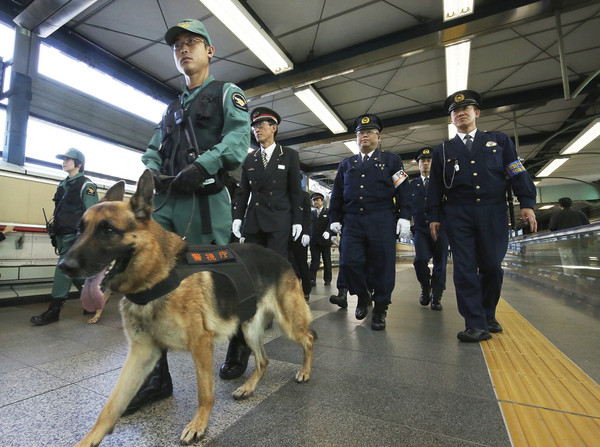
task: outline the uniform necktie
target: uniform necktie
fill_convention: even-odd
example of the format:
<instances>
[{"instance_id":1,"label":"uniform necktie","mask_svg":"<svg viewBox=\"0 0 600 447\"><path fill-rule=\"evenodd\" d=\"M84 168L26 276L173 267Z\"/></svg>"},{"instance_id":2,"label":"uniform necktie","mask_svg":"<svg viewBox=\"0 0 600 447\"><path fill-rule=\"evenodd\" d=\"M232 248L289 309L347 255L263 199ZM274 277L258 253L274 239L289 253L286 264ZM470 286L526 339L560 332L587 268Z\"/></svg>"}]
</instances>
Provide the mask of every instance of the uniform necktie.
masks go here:
<instances>
[{"instance_id":1,"label":"uniform necktie","mask_svg":"<svg viewBox=\"0 0 600 447\"><path fill-rule=\"evenodd\" d=\"M428 190L429 184L429 177L426 177L424 181L424 186L426 191Z\"/></svg>"},{"instance_id":2,"label":"uniform necktie","mask_svg":"<svg viewBox=\"0 0 600 447\"><path fill-rule=\"evenodd\" d=\"M369 159L369 155L365 155L363 159L363 163L366 163Z\"/></svg>"},{"instance_id":3,"label":"uniform necktie","mask_svg":"<svg viewBox=\"0 0 600 447\"><path fill-rule=\"evenodd\" d=\"M472 140L472 136L468 134L465 137L465 145L467 149L471 152L473 142L470 140Z\"/></svg>"},{"instance_id":4,"label":"uniform necktie","mask_svg":"<svg viewBox=\"0 0 600 447\"><path fill-rule=\"evenodd\" d=\"M264 168L266 168L268 163L267 154L265 150L262 150L262 160Z\"/></svg>"}]
</instances>

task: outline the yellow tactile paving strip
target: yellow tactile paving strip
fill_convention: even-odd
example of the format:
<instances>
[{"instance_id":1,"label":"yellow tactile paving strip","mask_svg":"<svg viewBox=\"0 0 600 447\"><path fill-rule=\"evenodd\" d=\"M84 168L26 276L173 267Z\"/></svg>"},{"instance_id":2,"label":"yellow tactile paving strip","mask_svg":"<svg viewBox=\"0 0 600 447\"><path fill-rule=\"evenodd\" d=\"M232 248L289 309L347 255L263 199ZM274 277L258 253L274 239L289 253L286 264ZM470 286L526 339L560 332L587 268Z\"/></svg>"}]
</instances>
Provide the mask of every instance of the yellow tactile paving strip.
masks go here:
<instances>
[{"instance_id":1,"label":"yellow tactile paving strip","mask_svg":"<svg viewBox=\"0 0 600 447\"><path fill-rule=\"evenodd\" d=\"M600 446L600 386L590 378L507 303L501 299L497 309L497 317L504 329L503 333L493 334L493 339L481 344L496 393L514 446L567 447ZM589 344L599 340L588 340Z\"/></svg>"}]
</instances>

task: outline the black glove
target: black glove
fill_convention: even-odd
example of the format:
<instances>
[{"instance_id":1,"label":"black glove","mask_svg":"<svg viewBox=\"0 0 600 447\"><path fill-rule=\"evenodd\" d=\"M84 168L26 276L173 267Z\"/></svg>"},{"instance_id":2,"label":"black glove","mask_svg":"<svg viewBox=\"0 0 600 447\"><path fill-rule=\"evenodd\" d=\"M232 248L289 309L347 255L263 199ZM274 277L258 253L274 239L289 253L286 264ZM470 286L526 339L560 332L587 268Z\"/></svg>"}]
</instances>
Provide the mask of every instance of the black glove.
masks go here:
<instances>
[{"instance_id":1,"label":"black glove","mask_svg":"<svg viewBox=\"0 0 600 447\"><path fill-rule=\"evenodd\" d=\"M202 186L203 182L210 176L204 167L198 163L192 163L184 168L175 178L172 183L172 186L176 191L184 193L190 193L195 191Z\"/></svg>"},{"instance_id":2,"label":"black glove","mask_svg":"<svg viewBox=\"0 0 600 447\"><path fill-rule=\"evenodd\" d=\"M163 185L161 180L159 171L154 169L150 169L154 182L154 184L156 192L159 192L163 190Z\"/></svg>"}]
</instances>

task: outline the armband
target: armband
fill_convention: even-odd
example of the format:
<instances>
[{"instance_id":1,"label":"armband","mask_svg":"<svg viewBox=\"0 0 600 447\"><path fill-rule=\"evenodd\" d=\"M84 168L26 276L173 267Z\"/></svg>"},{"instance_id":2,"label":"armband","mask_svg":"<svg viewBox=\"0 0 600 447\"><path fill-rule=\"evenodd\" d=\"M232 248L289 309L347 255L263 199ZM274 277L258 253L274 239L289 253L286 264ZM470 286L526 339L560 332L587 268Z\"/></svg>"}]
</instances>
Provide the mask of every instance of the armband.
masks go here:
<instances>
[{"instance_id":1,"label":"armband","mask_svg":"<svg viewBox=\"0 0 600 447\"><path fill-rule=\"evenodd\" d=\"M395 188L399 187L408 177L408 173L407 175L403 170L400 170L391 176L394 184L394 188Z\"/></svg>"},{"instance_id":2,"label":"armband","mask_svg":"<svg viewBox=\"0 0 600 447\"><path fill-rule=\"evenodd\" d=\"M511 178L522 172L526 172L525 168L522 164L520 160L516 160L506 166L506 170L509 177Z\"/></svg>"}]
</instances>

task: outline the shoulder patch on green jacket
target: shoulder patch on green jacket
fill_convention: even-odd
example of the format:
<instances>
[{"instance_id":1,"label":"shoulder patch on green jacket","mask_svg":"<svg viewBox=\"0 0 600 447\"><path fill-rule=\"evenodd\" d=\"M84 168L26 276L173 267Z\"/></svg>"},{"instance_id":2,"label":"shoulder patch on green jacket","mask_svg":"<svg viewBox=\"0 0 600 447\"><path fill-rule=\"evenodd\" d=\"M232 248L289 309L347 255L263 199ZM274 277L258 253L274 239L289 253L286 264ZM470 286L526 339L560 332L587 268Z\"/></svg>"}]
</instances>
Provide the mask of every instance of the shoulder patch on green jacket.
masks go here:
<instances>
[{"instance_id":1,"label":"shoulder patch on green jacket","mask_svg":"<svg viewBox=\"0 0 600 447\"><path fill-rule=\"evenodd\" d=\"M96 195L96 187L91 185L88 185L85 190L85 194L88 195L92 196Z\"/></svg>"},{"instance_id":2,"label":"shoulder patch on green jacket","mask_svg":"<svg viewBox=\"0 0 600 447\"><path fill-rule=\"evenodd\" d=\"M232 101L235 107L245 111L248 111L248 107L246 99L243 94L239 92L235 92L232 96Z\"/></svg>"}]
</instances>

